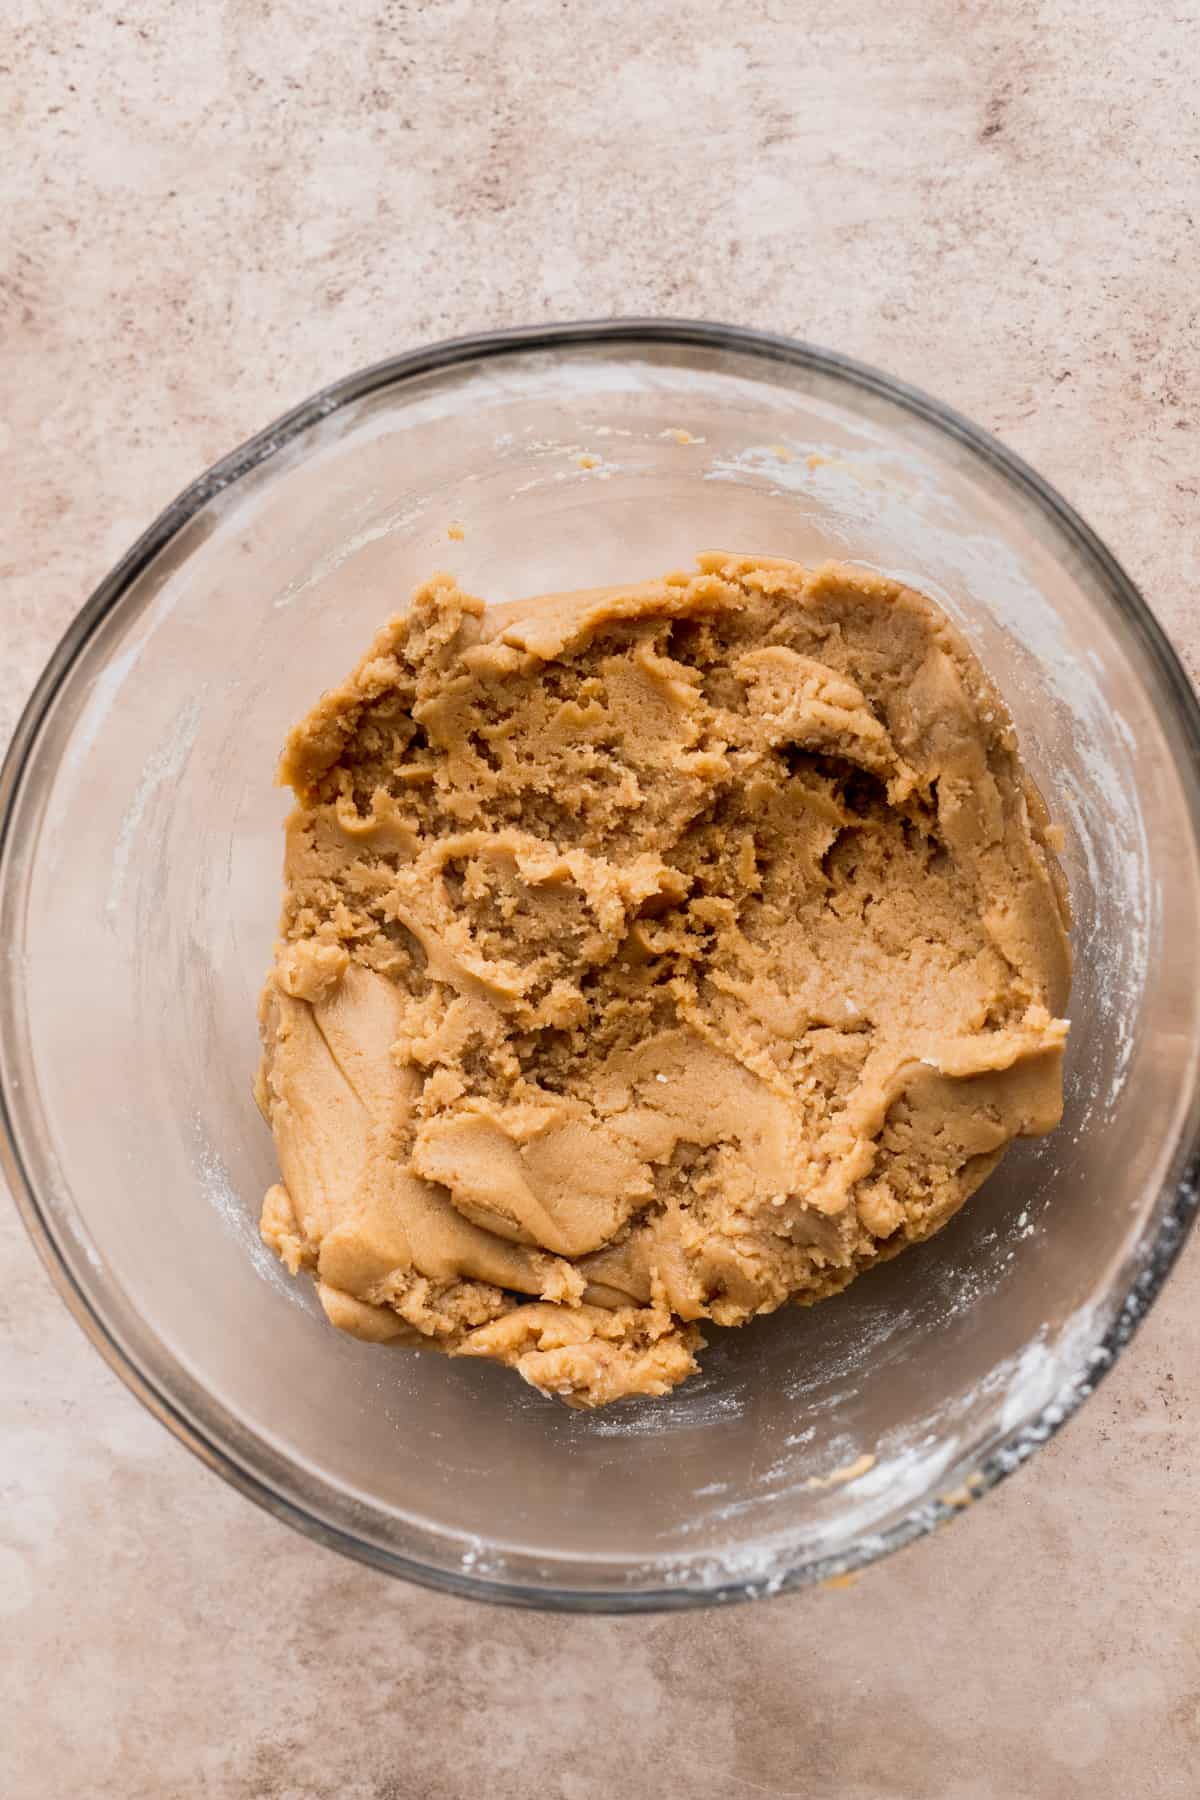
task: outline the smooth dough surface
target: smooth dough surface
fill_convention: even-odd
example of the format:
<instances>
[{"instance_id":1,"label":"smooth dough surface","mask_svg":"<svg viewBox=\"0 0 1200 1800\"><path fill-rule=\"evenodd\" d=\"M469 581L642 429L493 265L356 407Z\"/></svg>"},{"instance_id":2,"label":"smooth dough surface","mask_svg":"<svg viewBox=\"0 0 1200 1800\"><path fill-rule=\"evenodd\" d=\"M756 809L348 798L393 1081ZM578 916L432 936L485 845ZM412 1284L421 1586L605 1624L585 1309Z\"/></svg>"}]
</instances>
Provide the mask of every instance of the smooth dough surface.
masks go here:
<instances>
[{"instance_id":1,"label":"smooth dough surface","mask_svg":"<svg viewBox=\"0 0 1200 1800\"><path fill-rule=\"evenodd\" d=\"M491 609L435 576L289 736L280 771L298 799L288 823L281 936L263 1000L259 1103L273 1130L282 1179L265 1198L261 1231L292 1271L313 1270L328 1318L355 1336L503 1361L540 1389L581 1407L668 1390L693 1371L704 1319L725 1325L836 1293L865 1268L938 1230L979 1185L1012 1139L1058 1123L1070 969L1067 902L1043 802L1023 773L1008 712L948 618L922 595L856 568L706 553L695 572Z\"/></svg>"}]
</instances>

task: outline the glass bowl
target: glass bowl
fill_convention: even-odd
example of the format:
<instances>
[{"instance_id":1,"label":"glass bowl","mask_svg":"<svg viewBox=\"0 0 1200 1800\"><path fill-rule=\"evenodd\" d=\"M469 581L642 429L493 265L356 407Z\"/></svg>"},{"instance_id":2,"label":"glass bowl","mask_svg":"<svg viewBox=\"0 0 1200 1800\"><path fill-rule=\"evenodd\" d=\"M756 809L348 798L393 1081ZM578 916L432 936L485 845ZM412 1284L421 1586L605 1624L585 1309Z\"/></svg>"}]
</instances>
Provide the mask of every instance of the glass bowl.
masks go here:
<instances>
[{"instance_id":1,"label":"glass bowl","mask_svg":"<svg viewBox=\"0 0 1200 1800\"><path fill-rule=\"evenodd\" d=\"M679 1607L766 1594L852 1569L944 1521L1029 1456L1095 1386L1159 1288L1196 1209L1200 1024L1200 717L1185 676L1134 587L1075 513L1001 445L933 401L845 358L779 339L696 323L620 322L491 335L412 353L336 383L213 468L160 517L89 600L51 660L16 734L0 786L4 1166L37 1244L74 1314L133 1391L212 1468L284 1519L381 1568L459 1592L532 1605L621 1610ZM658 574L709 548L861 561L926 589L955 617L1011 703L1028 763L1064 830L1077 954L1065 1121L1050 1138L1019 1145L946 1231L827 1302L713 1336L700 1375L669 1397L587 1416L561 1409L498 1368L361 1345L328 1327L307 1281L290 1279L258 1240L256 1218L275 1158L252 1098L256 999L275 933L286 800L271 782L284 731L355 658L419 579L444 566L491 601Z\"/></svg>"}]
</instances>

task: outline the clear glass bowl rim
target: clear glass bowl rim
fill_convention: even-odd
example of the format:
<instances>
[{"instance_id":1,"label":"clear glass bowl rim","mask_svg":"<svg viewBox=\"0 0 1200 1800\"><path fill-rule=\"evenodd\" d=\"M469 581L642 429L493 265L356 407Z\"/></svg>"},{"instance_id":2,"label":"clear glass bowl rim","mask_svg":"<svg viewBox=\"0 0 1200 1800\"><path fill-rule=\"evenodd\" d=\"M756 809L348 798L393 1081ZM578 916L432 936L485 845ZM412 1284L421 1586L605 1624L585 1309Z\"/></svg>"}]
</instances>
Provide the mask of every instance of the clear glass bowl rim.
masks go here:
<instances>
[{"instance_id":1,"label":"clear glass bowl rim","mask_svg":"<svg viewBox=\"0 0 1200 1800\"><path fill-rule=\"evenodd\" d=\"M14 820L24 784L36 776L36 741L63 683L93 636L153 560L211 499L280 452L321 419L370 394L466 362L518 354L643 344L732 352L818 373L887 400L968 450L1043 514L1100 581L1147 659L1176 733L1177 764L1185 776L1194 842L1200 847L1200 702L1172 646L1129 575L1078 513L1026 463L986 431L925 393L853 358L788 337L719 323L681 319L633 317L542 325L460 336L382 360L331 383L213 465L169 504L93 591L59 641L20 716L0 772L0 918L7 916ZM124 1384L174 1436L240 1493L315 1540L378 1569L431 1588L498 1603L560 1611L625 1613L683 1610L788 1591L863 1567L952 1519L962 1508L940 1497L921 1502L886 1530L832 1558L800 1562L766 1584L750 1580L710 1587L666 1586L621 1590L500 1581L420 1561L364 1540L278 1490L177 1404L166 1381L127 1352L72 1275L17 1144L15 1091L6 1069L0 1032L0 1164L38 1253L73 1317ZM1158 1295L1200 1209L1200 1137L1176 1146L1175 1175L1164 1182L1138 1248L1135 1273L1085 1371L1065 1383L1035 1417L1015 1427L968 1475L973 1496L982 1497L1055 1435L1115 1363Z\"/></svg>"}]
</instances>

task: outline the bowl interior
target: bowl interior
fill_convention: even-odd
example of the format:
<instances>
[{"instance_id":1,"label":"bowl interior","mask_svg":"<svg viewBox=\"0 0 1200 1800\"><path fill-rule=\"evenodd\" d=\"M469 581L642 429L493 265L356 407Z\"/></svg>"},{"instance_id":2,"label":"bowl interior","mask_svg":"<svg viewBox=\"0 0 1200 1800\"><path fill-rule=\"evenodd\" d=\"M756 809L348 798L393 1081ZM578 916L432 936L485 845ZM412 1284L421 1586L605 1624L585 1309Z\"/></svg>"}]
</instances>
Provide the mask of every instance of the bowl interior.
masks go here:
<instances>
[{"instance_id":1,"label":"bowl interior","mask_svg":"<svg viewBox=\"0 0 1200 1800\"><path fill-rule=\"evenodd\" d=\"M633 337L516 346L386 378L297 431L234 480L212 482L167 543L132 574L61 678L15 798L5 887L7 1091L18 1152L66 1277L127 1363L218 1457L289 1506L380 1557L413 1561L435 1578L515 1584L534 1594L631 1602L666 1591L698 1597L869 1554L965 1477L1080 1380L1148 1253L1197 1119L1196 777L1156 651L1115 600L1106 570L1052 507L953 427L833 364L735 345ZM1065 832L1077 956L1066 1119L1052 1138L1018 1147L945 1233L814 1310L788 1310L738 1333L713 1333L700 1376L671 1397L592 1416L568 1414L495 1368L357 1345L328 1328L305 1281L292 1281L257 1240L257 1208L275 1170L270 1139L254 1108L255 1002L275 932L285 798L271 783L282 735L424 576L444 566L489 601L663 572L706 547L861 560L924 588L954 615L1011 703L1029 765Z\"/></svg>"}]
</instances>

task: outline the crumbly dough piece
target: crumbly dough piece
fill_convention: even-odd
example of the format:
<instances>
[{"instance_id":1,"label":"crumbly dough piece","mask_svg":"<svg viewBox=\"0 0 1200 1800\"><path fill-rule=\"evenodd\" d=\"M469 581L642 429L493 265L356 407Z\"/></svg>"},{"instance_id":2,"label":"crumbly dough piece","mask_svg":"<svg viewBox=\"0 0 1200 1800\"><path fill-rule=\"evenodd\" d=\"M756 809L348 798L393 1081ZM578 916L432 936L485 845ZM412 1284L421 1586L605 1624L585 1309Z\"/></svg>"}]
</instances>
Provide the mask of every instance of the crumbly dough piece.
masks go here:
<instances>
[{"instance_id":1,"label":"crumbly dough piece","mask_svg":"<svg viewBox=\"0 0 1200 1800\"><path fill-rule=\"evenodd\" d=\"M288 822L281 937L263 998L259 1103L274 1132L282 1179L266 1196L261 1231L292 1271L311 1270L332 1323L362 1338L496 1359L575 1407L668 1390L694 1370L702 1319L733 1326L789 1301L814 1302L944 1225L1013 1140L1058 1123L1070 969L1067 899L1040 796L1022 772L1009 714L954 627L928 598L857 568L708 553L696 572L488 610L444 575L433 578L289 737L279 772L299 801Z\"/></svg>"}]
</instances>

